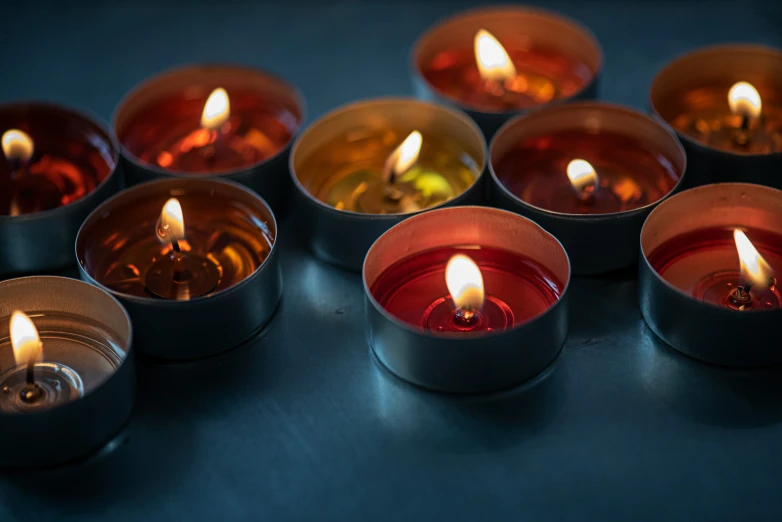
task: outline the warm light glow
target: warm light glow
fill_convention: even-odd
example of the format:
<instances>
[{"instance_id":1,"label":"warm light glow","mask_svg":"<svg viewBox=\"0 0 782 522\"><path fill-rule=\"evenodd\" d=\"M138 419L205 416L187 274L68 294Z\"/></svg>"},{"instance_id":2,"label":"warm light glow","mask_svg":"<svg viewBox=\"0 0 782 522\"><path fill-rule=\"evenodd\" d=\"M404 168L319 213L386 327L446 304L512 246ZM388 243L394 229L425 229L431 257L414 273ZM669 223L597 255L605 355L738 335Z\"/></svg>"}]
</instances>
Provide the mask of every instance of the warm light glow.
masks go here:
<instances>
[{"instance_id":1,"label":"warm light glow","mask_svg":"<svg viewBox=\"0 0 782 522\"><path fill-rule=\"evenodd\" d=\"M516 70L507 52L497 39L491 33L481 28L475 35L474 44L474 48L477 65L482 78L486 80L493 80L502 81L516 76Z\"/></svg>"},{"instance_id":2,"label":"warm light glow","mask_svg":"<svg viewBox=\"0 0 782 522\"><path fill-rule=\"evenodd\" d=\"M482 274L479 268L472 259L464 255L459 254L452 257L449 261L446 268L446 285L457 307L463 310L471 311L480 309L483 305L484 301L484 290Z\"/></svg>"},{"instance_id":3,"label":"warm light glow","mask_svg":"<svg viewBox=\"0 0 782 522\"><path fill-rule=\"evenodd\" d=\"M587 161L582 159L573 159L567 166L567 175L572 185L577 191L582 192L591 186L596 186L598 182L598 177L596 172L592 165Z\"/></svg>"},{"instance_id":4,"label":"warm light glow","mask_svg":"<svg viewBox=\"0 0 782 522\"><path fill-rule=\"evenodd\" d=\"M18 129L11 129L2 134L2 147L5 157L9 160L16 160L27 161L32 157L34 149L34 143L30 136L24 132Z\"/></svg>"},{"instance_id":5,"label":"warm light glow","mask_svg":"<svg viewBox=\"0 0 782 522\"><path fill-rule=\"evenodd\" d=\"M179 241L185 239L185 228L182 209L179 201L175 198L170 198L165 204L161 213L161 225L167 241Z\"/></svg>"},{"instance_id":6,"label":"warm light glow","mask_svg":"<svg viewBox=\"0 0 782 522\"><path fill-rule=\"evenodd\" d=\"M733 113L755 119L759 117L761 113L762 103L760 95L753 85L747 82L742 81L733 85L729 91L728 98L730 108Z\"/></svg>"},{"instance_id":7,"label":"warm light glow","mask_svg":"<svg viewBox=\"0 0 782 522\"><path fill-rule=\"evenodd\" d=\"M15 361L17 365L25 365L32 361L40 361L43 357L42 345L36 328L33 323L27 315L20 311L15 311L12 315L10 322L10 335Z\"/></svg>"},{"instance_id":8,"label":"warm light glow","mask_svg":"<svg viewBox=\"0 0 782 522\"><path fill-rule=\"evenodd\" d=\"M422 134L416 130L411 133L391 154L386 161L386 178L392 174L400 176L410 169L417 161L419 156L422 144Z\"/></svg>"},{"instance_id":9,"label":"warm light glow","mask_svg":"<svg viewBox=\"0 0 782 522\"><path fill-rule=\"evenodd\" d=\"M222 88L216 88L209 96L204 106L201 119L201 126L207 129L215 130L222 126L230 117L230 101L226 90Z\"/></svg>"},{"instance_id":10,"label":"warm light glow","mask_svg":"<svg viewBox=\"0 0 782 522\"><path fill-rule=\"evenodd\" d=\"M771 268L765 260L759 253L743 231L736 229L734 231L734 239L739 257L742 277L744 277L754 284L761 285L766 285L773 274Z\"/></svg>"}]
</instances>

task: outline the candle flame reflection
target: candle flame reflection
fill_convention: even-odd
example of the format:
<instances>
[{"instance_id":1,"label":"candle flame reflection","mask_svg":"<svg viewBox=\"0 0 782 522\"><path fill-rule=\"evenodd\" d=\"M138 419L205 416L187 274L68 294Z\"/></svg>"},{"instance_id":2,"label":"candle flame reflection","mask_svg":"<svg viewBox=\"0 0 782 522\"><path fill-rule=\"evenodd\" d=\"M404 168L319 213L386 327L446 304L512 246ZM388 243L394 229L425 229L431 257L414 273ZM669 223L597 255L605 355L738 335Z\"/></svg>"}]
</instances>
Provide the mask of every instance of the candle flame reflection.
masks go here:
<instances>
[{"instance_id":1,"label":"candle flame reflection","mask_svg":"<svg viewBox=\"0 0 782 522\"><path fill-rule=\"evenodd\" d=\"M419 131L415 130L390 154L386 161L385 172L386 181L392 180L392 175L396 176L400 176L410 169L418 160L422 144L422 135Z\"/></svg>"},{"instance_id":2,"label":"candle flame reflection","mask_svg":"<svg viewBox=\"0 0 782 522\"><path fill-rule=\"evenodd\" d=\"M598 176L593 166L588 161L581 159L574 159L567 164L566 173L572 185L580 194L594 189L598 183Z\"/></svg>"},{"instance_id":3,"label":"candle flame reflection","mask_svg":"<svg viewBox=\"0 0 782 522\"><path fill-rule=\"evenodd\" d=\"M211 130L216 130L222 126L230 117L230 101L226 90L222 88L215 88L209 96L204 106L201 118L201 127Z\"/></svg>"},{"instance_id":4,"label":"candle flame reflection","mask_svg":"<svg viewBox=\"0 0 782 522\"><path fill-rule=\"evenodd\" d=\"M454 301L455 305L460 309L468 311L472 311L480 309L483 305L485 296L484 291L483 278L480 269L472 259L465 255L457 254L452 257L448 262L446 269L446 284L449 292Z\"/></svg>"},{"instance_id":5,"label":"candle flame reflection","mask_svg":"<svg viewBox=\"0 0 782 522\"><path fill-rule=\"evenodd\" d=\"M762 103L760 94L752 84L742 81L736 83L729 89L728 100L731 112L735 114L753 119L757 118L761 115Z\"/></svg>"},{"instance_id":6,"label":"candle flame reflection","mask_svg":"<svg viewBox=\"0 0 782 522\"><path fill-rule=\"evenodd\" d=\"M497 39L489 32L481 28L475 35L474 44L474 49L476 60L480 75L485 80L489 80L502 81L516 76L516 70L507 52Z\"/></svg>"},{"instance_id":7,"label":"candle flame reflection","mask_svg":"<svg viewBox=\"0 0 782 522\"><path fill-rule=\"evenodd\" d=\"M738 252L742 276L746 278L754 284L763 285L768 284L769 279L773 276L773 272L770 266L760 254L743 231L739 229L734 229L734 239L736 246Z\"/></svg>"},{"instance_id":8,"label":"candle flame reflection","mask_svg":"<svg viewBox=\"0 0 782 522\"><path fill-rule=\"evenodd\" d=\"M166 242L180 241L185 239L185 228L182 208L180 202L175 198L170 198L163 207L160 218L159 233L160 239Z\"/></svg>"},{"instance_id":9,"label":"candle flame reflection","mask_svg":"<svg viewBox=\"0 0 782 522\"><path fill-rule=\"evenodd\" d=\"M26 133L18 129L8 129L2 136L2 147L5 157L9 160L14 160L27 161L32 157L34 149L34 143L31 137Z\"/></svg>"},{"instance_id":10,"label":"candle flame reflection","mask_svg":"<svg viewBox=\"0 0 782 522\"><path fill-rule=\"evenodd\" d=\"M42 343L41 343L37 329L29 317L24 312L18 311L14 311L10 321L10 335L15 361L17 365L23 365L27 364L31 361L43 361L43 356Z\"/></svg>"}]
</instances>

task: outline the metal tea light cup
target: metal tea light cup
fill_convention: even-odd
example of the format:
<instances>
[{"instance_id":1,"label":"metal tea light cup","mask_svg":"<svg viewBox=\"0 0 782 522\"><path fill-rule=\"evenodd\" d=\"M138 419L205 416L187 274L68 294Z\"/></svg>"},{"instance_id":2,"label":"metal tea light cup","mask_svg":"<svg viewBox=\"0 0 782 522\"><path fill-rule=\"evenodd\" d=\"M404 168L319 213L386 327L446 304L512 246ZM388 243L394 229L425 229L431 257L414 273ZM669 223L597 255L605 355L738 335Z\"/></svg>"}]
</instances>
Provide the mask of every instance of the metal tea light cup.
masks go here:
<instances>
[{"instance_id":1,"label":"metal tea light cup","mask_svg":"<svg viewBox=\"0 0 782 522\"><path fill-rule=\"evenodd\" d=\"M570 279L570 265L564 248L554 237L530 220L506 211L484 207L458 207L427 212L410 218L393 227L379 238L368 252L364 263L363 276L366 305L368 340L373 351L382 364L399 377L416 385L436 391L460 393L476 393L493 391L512 387L536 376L556 359L567 336L568 322L567 289ZM501 332L470 335L442 334L436 335L403 322L388 313L372 294L371 288L386 268L406 257L435 248L468 244L475 244L521 253L545 266L563 282L563 292L559 300L539 316ZM478 225L462 227L454 226L454 220Z\"/></svg>"},{"instance_id":2,"label":"metal tea light cup","mask_svg":"<svg viewBox=\"0 0 782 522\"><path fill-rule=\"evenodd\" d=\"M95 376L83 375L85 394L66 403L32 413L0 413L0 422L4 428L0 432L0 469L22 469L51 467L79 461L99 452L121 429L130 416L135 397L135 375L131 349L132 329L128 314L112 296L98 288L74 279L46 276L35 276L8 280L0 283L0 340L8 337L9 324L8 319L14 310L22 310L38 322L40 315L60 314L56 323L42 330L44 361L58 356L47 351L45 335L57 334L62 328L83 339L95 335L96 326L111 337L97 339L100 355L117 361L117 366L110 375L96 380ZM0 361L13 361L13 355L4 351L0 356ZM78 351L82 344L75 342L69 346L71 351ZM74 367L75 371L88 372L87 365ZM94 348L83 345L83 352L92 354Z\"/></svg>"}]
</instances>

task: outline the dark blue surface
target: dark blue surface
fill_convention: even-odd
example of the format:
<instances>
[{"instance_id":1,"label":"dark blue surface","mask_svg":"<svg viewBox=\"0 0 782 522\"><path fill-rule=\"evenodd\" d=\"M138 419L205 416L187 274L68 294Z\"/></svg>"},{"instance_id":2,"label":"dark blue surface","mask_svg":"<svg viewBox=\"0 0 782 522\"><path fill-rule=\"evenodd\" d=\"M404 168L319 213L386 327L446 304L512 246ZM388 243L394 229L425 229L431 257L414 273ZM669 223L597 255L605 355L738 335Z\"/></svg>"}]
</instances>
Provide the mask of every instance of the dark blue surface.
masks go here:
<instances>
[{"instance_id":1,"label":"dark blue surface","mask_svg":"<svg viewBox=\"0 0 782 522\"><path fill-rule=\"evenodd\" d=\"M421 392L389 376L372 358L364 339L364 305L360 278L312 260L287 227L283 227L285 295L272 325L261 339L211 362L179 367L142 366L139 402L124 445L112 454L80 468L43 476L3 478L0 484L0 521L263 520L667 520L782 520L782 371L742 372L713 368L690 360L659 344L644 324L636 305L635 273L606 278L577 280L573 283L571 333L561 358L547 375L527 387L502 396L459 398ZM308 100L310 121L339 104L370 96L411 93L407 53L416 36L439 17L471 5L467 2L276 3L269 5L216 1L185 5L121 2L4 6L0 22L3 59L0 100L43 98L88 108L108 119L118 99L139 80L170 66L188 62L230 60L267 68L298 84ZM744 40L782 46L782 9L759 2L571 2L542 3L579 19L592 28L606 51L602 98L644 108L650 81L657 69L680 53L704 44Z\"/></svg>"}]
</instances>

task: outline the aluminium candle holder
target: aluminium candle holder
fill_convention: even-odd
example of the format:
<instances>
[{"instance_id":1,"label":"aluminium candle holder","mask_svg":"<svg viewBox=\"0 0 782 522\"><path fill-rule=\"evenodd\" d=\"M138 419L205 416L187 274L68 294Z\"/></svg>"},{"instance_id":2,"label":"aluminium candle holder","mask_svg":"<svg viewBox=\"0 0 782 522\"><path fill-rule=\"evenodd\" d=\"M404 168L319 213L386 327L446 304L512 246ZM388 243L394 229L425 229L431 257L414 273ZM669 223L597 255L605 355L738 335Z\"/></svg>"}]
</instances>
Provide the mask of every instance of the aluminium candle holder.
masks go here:
<instances>
[{"instance_id":1,"label":"aluminium candle holder","mask_svg":"<svg viewBox=\"0 0 782 522\"><path fill-rule=\"evenodd\" d=\"M496 134L490 145L490 199L494 205L529 217L560 240L568 253L574 275L600 274L635 265L638 261L638 236L646 216L662 200L678 188L684 175L687 161L683 148L673 134L651 118L630 108L602 102L580 102L545 109L510 121ZM569 135L571 142L552 147L551 152L562 159L556 182L568 185L563 193L552 196L545 205L557 203L557 198L567 197L575 199L566 171L566 165L578 154L576 147L579 141L588 138L595 141L583 154L596 154L595 167L599 174L601 162L627 175L626 179L650 196L645 200L639 200L621 211L598 213L589 206L581 208L585 213L552 210L530 202L535 191L548 190L554 181L542 176L536 187L515 190L500 168L505 157L510 155L520 144L531 143L527 150L540 151L534 140L546 140L559 135ZM513 179L535 175L536 166L521 160L511 171ZM627 156L630 149L642 152L643 157ZM641 169L652 169L649 174L642 176Z\"/></svg>"},{"instance_id":2,"label":"aluminium candle holder","mask_svg":"<svg viewBox=\"0 0 782 522\"><path fill-rule=\"evenodd\" d=\"M411 50L411 65L414 91L419 98L453 106L462 110L475 120L488 139L510 118L545 105L573 100L595 99L597 93L603 58L603 52L594 34L580 23L563 15L542 9L516 6L503 6L468 10L442 20L419 37ZM445 92L433 75L442 75L438 68L444 70L462 61L468 62L471 70L475 64L474 37L480 29L489 31L507 50L512 58L519 53L517 68L522 75L526 63L539 63L543 76L550 80L556 93L547 101L539 101L525 108L491 109L465 100L458 94ZM569 78L557 78L564 69L569 71ZM477 69L464 73L479 78Z\"/></svg>"},{"instance_id":3,"label":"aluminium candle holder","mask_svg":"<svg viewBox=\"0 0 782 522\"><path fill-rule=\"evenodd\" d=\"M119 158L119 145L103 124L90 115L68 108L44 102L20 102L0 106L0 134L15 128L21 130L33 141L29 161L17 160L13 167L9 158L0 157L3 167L18 171L10 174L19 181L17 199L12 195L14 190L10 184L3 188L5 173L0 171L0 277L38 272L58 271L74 264L72 248L79 227L88 214L101 202L119 189L121 177L117 173ZM4 214L3 205L10 201L11 212ZM25 209L24 199L34 208ZM72 189L59 189L62 185ZM27 180L24 184L19 176ZM21 204L13 205L21 199Z\"/></svg>"},{"instance_id":4,"label":"aluminium candle holder","mask_svg":"<svg viewBox=\"0 0 782 522\"><path fill-rule=\"evenodd\" d=\"M8 470L52 467L77 462L96 454L119 432L130 416L134 400L135 378L131 349L132 333L130 319L121 305L109 294L95 287L74 279L46 276L36 276L0 281L0 423L4 427L0 432L0 469ZM45 391L40 402L27 403L21 399L18 387L23 386L26 365L17 366L9 338L10 315L19 309L29 316L39 332L44 357L35 364L36 385Z\"/></svg>"},{"instance_id":5,"label":"aluminium candle holder","mask_svg":"<svg viewBox=\"0 0 782 522\"><path fill-rule=\"evenodd\" d=\"M782 93L782 50L754 44L734 44L705 47L688 53L671 62L658 72L651 85L649 106L651 113L674 128L686 151L688 160L688 186L727 182L738 182L759 184L782 189ZM705 120L687 130L689 115L714 111L730 114L728 100L729 88L737 82L750 82L757 90L762 100L761 125L776 128L776 151L764 152L738 152L724 149L705 142L693 133L702 125L709 135L720 130L713 127L720 122L713 122L710 129ZM728 122L721 122L724 128Z\"/></svg>"},{"instance_id":6,"label":"aluminium candle holder","mask_svg":"<svg viewBox=\"0 0 782 522\"><path fill-rule=\"evenodd\" d=\"M77 237L76 250L81 278L110 292L127 308L135 327L137 351L154 358L169 360L194 359L216 354L238 346L259 331L272 316L282 295L282 281L277 242L277 225L272 211L262 199L246 188L235 183L214 179L171 178L137 185L108 200L87 218ZM168 201L173 197L180 203L184 224L184 238L177 241L178 252L168 239L159 237L161 209L168 209Z\"/></svg>"},{"instance_id":7,"label":"aluminium candle holder","mask_svg":"<svg viewBox=\"0 0 782 522\"><path fill-rule=\"evenodd\" d=\"M639 303L644 319L657 336L676 349L696 359L724 366L749 367L782 363L780 324L782 320L782 308L758 309L739 311L705 301L709 294L696 298L697 287L695 281L704 277L704 272L717 272L740 264L733 245L729 245L726 255L719 254L720 239L704 231L743 228L762 255L779 271L782 257L774 253L781 247L778 241L782 236L782 191L758 185L725 183L709 185L687 190L668 199L649 215L641 233L642 254L639 271ZM679 244L667 256L658 255L671 242ZM763 287L762 293L779 302L778 290L773 293ZM734 241L728 234L727 242ZM700 257L693 257L700 250Z\"/></svg>"},{"instance_id":8,"label":"aluminium candle holder","mask_svg":"<svg viewBox=\"0 0 782 522\"><path fill-rule=\"evenodd\" d=\"M435 210L406 219L382 235L367 253L363 272L369 344L380 362L395 375L413 384L435 391L458 393L481 393L509 388L535 377L556 359L566 338L568 321L567 290L570 278L570 267L567 254L559 242L534 222L510 212L492 208L467 206ZM415 306L399 308L384 300L390 294L400 295L399 289L389 292L380 289L383 279L390 279L394 285L406 277L414 280L445 266L452 249L462 250L477 261L485 281L486 301L481 313L489 320L511 316L507 326L479 331L457 331L426 328L412 322L408 312ZM427 322L452 301L446 298L435 300L423 313L422 321ZM531 266L542 267L546 275L519 283L522 270L527 277ZM443 283L431 285L425 301L447 292ZM388 272L411 259L416 259L406 276ZM523 257L523 263L501 268L508 258ZM510 303L516 288L524 288L520 301ZM510 299L504 304L498 295L509 288ZM531 285L547 285L546 303L541 299L543 288ZM523 310L534 303L535 311ZM488 257L481 263L482 249ZM414 292L416 299L425 292Z\"/></svg>"},{"instance_id":9,"label":"aluminium candle holder","mask_svg":"<svg viewBox=\"0 0 782 522\"><path fill-rule=\"evenodd\" d=\"M483 198L483 172L485 167L486 143L480 131L472 121L460 112L430 103L404 98L380 98L353 103L337 109L319 119L300 135L293 147L290 162L290 170L295 188L299 222L307 244L316 257L329 263L353 271L360 271L367 251L376 239L395 224L417 213L440 207L479 203ZM458 169L463 187L453 192L451 199L420 210L395 213L375 213L344 210L329 204L320 193L334 185L335 171L381 169L387 153L415 129L422 135L421 157L425 155L429 146L430 163L446 162L444 169ZM333 140L341 141L332 147Z\"/></svg>"},{"instance_id":10,"label":"aluminium candle holder","mask_svg":"<svg viewBox=\"0 0 782 522\"><path fill-rule=\"evenodd\" d=\"M281 212L290 192L287 170L290 147L305 117L304 98L296 87L267 72L237 65L221 64L201 64L171 69L146 80L134 87L120 102L113 117L113 127L121 145L126 183L130 185L166 177L216 177L244 184L262 196L277 212ZM212 133L218 136L213 143L204 143L203 115L211 93L220 88L227 94L230 118Z\"/></svg>"}]
</instances>

